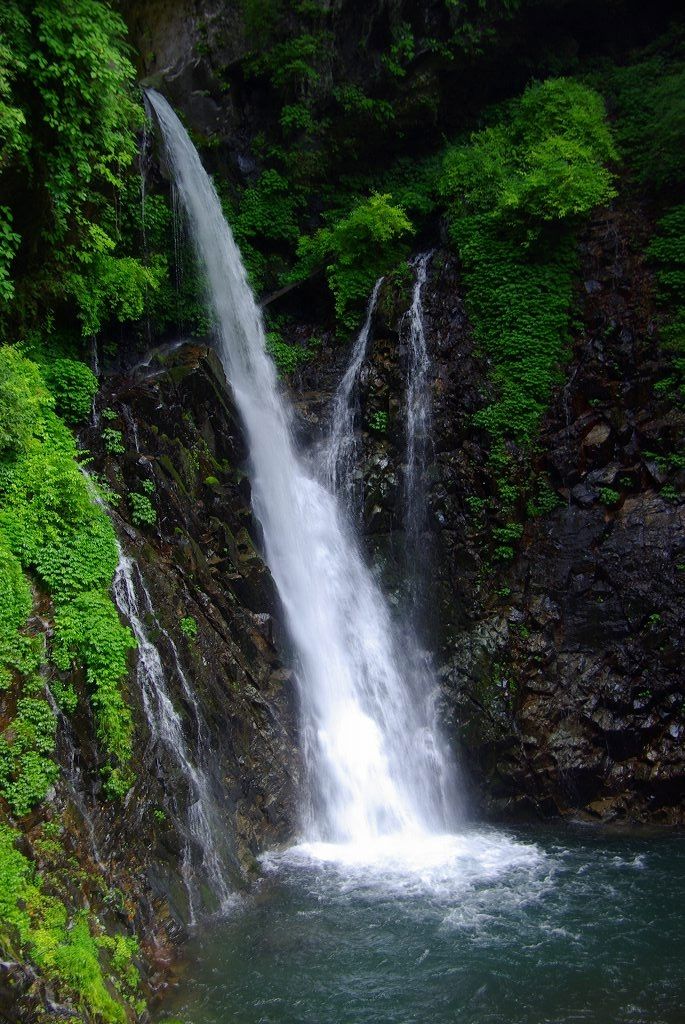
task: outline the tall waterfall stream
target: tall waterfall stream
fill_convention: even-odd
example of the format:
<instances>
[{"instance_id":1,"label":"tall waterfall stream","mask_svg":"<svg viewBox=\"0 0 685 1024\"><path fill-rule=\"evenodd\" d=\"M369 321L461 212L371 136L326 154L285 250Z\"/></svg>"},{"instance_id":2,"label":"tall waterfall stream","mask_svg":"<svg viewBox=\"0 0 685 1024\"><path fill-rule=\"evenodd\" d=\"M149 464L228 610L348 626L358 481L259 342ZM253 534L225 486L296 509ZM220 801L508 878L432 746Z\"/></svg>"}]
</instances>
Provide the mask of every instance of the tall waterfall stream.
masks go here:
<instances>
[{"instance_id":1,"label":"tall waterfall stream","mask_svg":"<svg viewBox=\"0 0 685 1024\"><path fill-rule=\"evenodd\" d=\"M263 856L264 879L255 900L195 941L193 977L168 1000L165 1010L195 1024L225 1021L324 1024L493 1022L499 1024L575 1021L674 1024L677 1019L677 903L683 899L682 868L669 890L669 866L680 854L673 843L651 853L641 838L538 831L534 836L472 825L462 810L454 768L433 716L433 672L407 619L399 627L356 541L354 502L354 392L372 328L378 283L334 404L332 437L311 462L297 449L292 430L293 415L265 349L264 326L218 197L184 128L164 98L152 90L146 95L163 136L171 177L205 275L218 353L244 425L249 448L253 506L262 529L264 553L277 587L293 649L301 706L301 740L306 769L298 842ZM430 418L430 372L421 308L430 256L414 262L415 286L405 325L409 343L405 504L407 536L417 544L423 524ZM640 929L651 929L650 957L640 958Z\"/></svg>"}]
</instances>

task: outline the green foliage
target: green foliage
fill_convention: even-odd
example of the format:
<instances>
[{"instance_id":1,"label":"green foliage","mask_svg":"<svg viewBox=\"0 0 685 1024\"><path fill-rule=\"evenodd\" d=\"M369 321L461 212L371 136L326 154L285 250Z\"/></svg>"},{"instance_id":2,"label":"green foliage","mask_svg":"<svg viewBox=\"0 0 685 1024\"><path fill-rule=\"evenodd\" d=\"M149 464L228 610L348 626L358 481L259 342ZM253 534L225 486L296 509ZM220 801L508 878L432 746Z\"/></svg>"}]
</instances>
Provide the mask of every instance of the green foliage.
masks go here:
<instances>
[{"instance_id":1,"label":"green foliage","mask_svg":"<svg viewBox=\"0 0 685 1024\"><path fill-rule=\"evenodd\" d=\"M672 484L666 484L660 489L659 493L661 497L668 501L675 502L680 501L681 495Z\"/></svg>"},{"instance_id":2,"label":"green foliage","mask_svg":"<svg viewBox=\"0 0 685 1024\"><path fill-rule=\"evenodd\" d=\"M108 793L112 797L122 797L131 785L130 763L132 754L132 722L130 710L121 691L121 682L127 672L127 654L136 645L129 630L121 625L116 609L107 593L101 590L91 590L79 595L64 605L58 606L55 616L55 633L53 657L56 665L63 670L69 669L73 664L85 666L87 679L91 692L91 700L96 716L96 733L102 746L112 760L103 769Z\"/></svg>"},{"instance_id":3,"label":"green foliage","mask_svg":"<svg viewBox=\"0 0 685 1024\"><path fill-rule=\"evenodd\" d=\"M619 150L640 184L657 190L682 185L685 179L682 155L685 148L685 45L677 36L659 41L639 59L621 67L610 65L591 79L606 97L615 119L615 134Z\"/></svg>"},{"instance_id":4,"label":"green foliage","mask_svg":"<svg viewBox=\"0 0 685 1024\"><path fill-rule=\"evenodd\" d=\"M19 287L24 314L37 305L77 303L85 332L97 329L110 301L115 314L121 316L132 308L131 294L136 282L153 280L151 271L129 257L121 258L117 252L117 213L112 196L123 188L123 179L137 154L135 132L142 122L142 107L131 97L136 74L126 52L124 22L106 0L74 0L65 6L44 0L32 4L29 17L21 0L8 0L0 12L0 134L4 143L0 168L0 183L5 201L0 216L0 299L9 300ZM20 280L9 278L21 261ZM5 316L17 316L5 306ZM24 188L29 174L32 188ZM22 261L12 258L18 250Z\"/></svg>"},{"instance_id":5,"label":"green foliage","mask_svg":"<svg viewBox=\"0 0 685 1024\"><path fill-rule=\"evenodd\" d=\"M71 1003L75 1010L101 1020L106 1024L126 1024L127 1016L124 1005L110 993L99 947L105 944L93 935L93 928L84 911L71 914L62 900L48 892L44 880L38 875L32 862L15 847L20 834L5 825L0 825L0 938L2 946L17 959L30 959L57 989L61 1002ZM137 945L125 937L112 938L111 978L116 988L137 987L138 981L130 958L137 952Z\"/></svg>"},{"instance_id":6,"label":"green foliage","mask_svg":"<svg viewBox=\"0 0 685 1024\"><path fill-rule=\"evenodd\" d=\"M505 526L493 529L493 535L494 539L503 543L513 543L519 540L523 531L523 526L519 523L509 522Z\"/></svg>"},{"instance_id":7,"label":"green foliage","mask_svg":"<svg viewBox=\"0 0 685 1024\"><path fill-rule=\"evenodd\" d=\"M609 487L602 487L599 491L600 499L605 506L610 507L617 505L622 495L614 489Z\"/></svg>"},{"instance_id":8,"label":"green foliage","mask_svg":"<svg viewBox=\"0 0 685 1024\"><path fill-rule=\"evenodd\" d=\"M510 237L499 235L485 217L473 217L456 222L451 229L463 261L468 308L477 340L492 361L491 375L497 397L475 415L474 423L487 429L496 447L506 437L513 438L520 446L528 447L536 434L541 417L547 406L552 385L560 379L559 370L567 352L569 311L572 298L572 272L575 264L573 237L560 235L553 245L523 251Z\"/></svg>"},{"instance_id":9,"label":"green foliage","mask_svg":"<svg viewBox=\"0 0 685 1024\"><path fill-rule=\"evenodd\" d=\"M389 51L383 55L381 59L383 64L390 74L396 77L401 78L405 76L407 65L414 59L416 44L410 24L402 21L396 28L393 34L394 38Z\"/></svg>"},{"instance_id":10,"label":"green foliage","mask_svg":"<svg viewBox=\"0 0 685 1024\"><path fill-rule=\"evenodd\" d=\"M13 416L22 428L12 444L0 453L0 566L9 585L0 613L0 651L14 650L14 655L4 661L29 679L40 663L41 642L22 635L31 595L19 570L32 572L51 597L54 608L54 638L52 656L58 668L69 669L72 659L85 668L101 746L109 756L106 772L112 794L125 790L130 754L131 719L119 686L127 671L126 654L133 642L129 631L122 626L108 592L119 557L115 534L105 512L93 502L89 485L79 467L74 438L53 410L37 366L14 350L0 347L0 362L7 376L0 394L0 425ZM23 701L37 696L26 692L2 740L2 763L0 787L19 814L41 797L54 777L54 766L49 758L54 740L54 718L38 717L43 708ZM62 686L63 707L74 707L73 690Z\"/></svg>"},{"instance_id":11,"label":"green foliage","mask_svg":"<svg viewBox=\"0 0 685 1024\"><path fill-rule=\"evenodd\" d=\"M81 268L65 277L71 293L76 302L84 336L96 334L112 316L119 322L139 319L143 316L149 292L157 290L168 272L166 258L156 253L147 265L143 265L139 259L129 256L115 256L108 250L115 249L115 244L111 239L92 232L94 241L92 247L80 254Z\"/></svg>"},{"instance_id":12,"label":"green foliage","mask_svg":"<svg viewBox=\"0 0 685 1024\"><path fill-rule=\"evenodd\" d=\"M198 629L197 622L193 616L186 616L180 620L179 625L183 633L188 639L193 641L197 639Z\"/></svg>"},{"instance_id":13,"label":"green foliage","mask_svg":"<svg viewBox=\"0 0 685 1024\"><path fill-rule=\"evenodd\" d=\"M387 433L388 423L388 413L384 410L380 410L373 413L369 418L369 428L376 433L383 434Z\"/></svg>"},{"instance_id":14,"label":"green foliage","mask_svg":"<svg viewBox=\"0 0 685 1024\"><path fill-rule=\"evenodd\" d=\"M254 56L247 67L252 73L267 76L275 87L282 90L289 89L302 90L318 82L319 76L317 65L325 48L330 45L331 36L322 34L303 33L280 42Z\"/></svg>"},{"instance_id":15,"label":"green foliage","mask_svg":"<svg viewBox=\"0 0 685 1024\"><path fill-rule=\"evenodd\" d=\"M537 493L528 500L526 507L527 515L531 517L543 516L552 512L562 504L562 500L546 479L540 478L537 485Z\"/></svg>"},{"instance_id":16,"label":"green foliage","mask_svg":"<svg viewBox=\"0 0 685 1024\"><path fill-rule=\"evenodd\" d=\"M59 774L59 768L52 757L55 749L56 718L46 699L29 696L20 699L17 703L16 713L10 725L0 736L0 793L7 802L15 815L22 816L43 798Z\"/></svg>"},{"instance_id":17,"label":"green foliage","mask_svg":"<svg viewBox=\"0 0 685 1024\"><path fill-rule=\"evenodd\" d=\"M76 425L86 420L91 410L92 402L98 386L97 379L88 366L79 360L64 358L57 358L45 364L41 371L56 402L56 410L69 425Z\"/></svg>"},{"instance_id":18,"label":"green foliage","mask_svg":"<svg viewBox=\"0 0 685 1024\"><path fill-rule=\"evenodd\" d=\"M349 84L336 87L333 91L333 95L345 114L357 116L377 125L384 125L393 121L395 114L392 105L387 100L375 98L368 95L358 86Z\"/></svg>"},{"instance_id":19,"label":"green foliage","mask_svg":"<svg viewBox=\"0 0 685 1024\"><path fill-rule=\"evenodd\" d=\"M120 430L110 427L105 427L102 432L102 441L107 452L112 455L121 454L125 453L125 447L123 441L123 435Z\"/></svg>"},{"instance_id":20,"label":"green foliage","mask_svg":"<svg viewBox=\"0 0 685 1024\"><path fill-rule=\"evenodd\" d=\"M524 230L529 237L537 234L546 222L557 222L584 215L615 195L611 173L604 165L616 156L601 97L588 87L570 79L551 79L543 83L530 86L511 107L509 120L472 135L469 144L453 147L446 155L442 183L443 196L457 205L456 216L472 213L484 215L499 226L507 225Z\"/></svg>"},{"instance_id":21,"label":"green foliage","mask_svg":"<svg viewBox=\"0 0 685 1024\"><path fill-rule=\"evenodd\" d=\"M392 205L390 195L374 193L368 199L358 202L347 216L335 221L332 226L320 228L313 236L301 238L298 247L301 275L305 276L324 265L328 282L334 297L336 314L345 327L353 327L376 279L401 261L409 253L405 237L413 228L401 207Z\"/></svg>"},{"instance_id":22,"label":"green foliage","mask_svg":"<svg viewBox=\"0 0 685 1024\"><path fill-rule=\"evenodd\" d=\"M2 345L0 349L0 458L6 457L9 453L18 452L25 448L36 430L45 409L51 407L53 401L46 389L38 367L22 357L16 349Z\"/></svg>"},{"instance_id":23,"label":"green foliage","mask_svg":"<svg viewBox=\"0 0 685 1024\"><path fill-rule=\"evenodd\" d=\"M531 443L565 356L568 338L568 315L572 297L572 272L575 264L572 228L577 218L614 195L610 173L603 164L615 155L600 96L587 87L569 79L554 79L532 86L508 108L508 120L473 135L469 143L448 150L440 189L448 204L451 233L463 261L468 307L477 339L493 363L492 376L498 397L477 414L474 422L490 431L496 450L508 436L525 448Z\"/></svg>"},{"instance_id":24,"label":"green foliage","mask_svg":"<svg viewBox=\"0 0 685 1024\"><path fill-rule=\"evenodd\" d=\"M236 206L236 211L228 209L227 214L254 288L261 288L265 274L265 260L261 250L267 247L293 254L299 236L298 215L303 205L302 197L283 174L273 168L263 171L256 181L243 191Z\"/></svg>"},{"instance_id":25,"label":"green foliage","mask_svg":"<svg viewBox=\"0 0 685 1024\"><path fill-rule=\"evenodd\" d=\"M147 494L142 494L135 492L131 492L128 497L131 508L131 519L135 526L154 526L157 520L157 514Z\"/></svg>"},{"instance_id":26,"label":"green foliage","mask_svg":"<svg viewBox=\"0 0 685 1024\"><path fill-rule=\"evenodd\" d=\"M299 367L311 359L313 352L310 348L301 345L291 344L284 341L278 330L273 330L266 333L266 347L274 362L280 375L285 377L289 376Z\"/></svg>"},{"instance_id":27,"label":"green foliage","mask_svg":"<svg viewBox=\"0 0 685 1024\"><path fill-rule=\"evenodd\" d=\"M581 218L614 195L612 176L606 164L616 156L601 97L588 87L570 79L553 79L529 86L521 98L508 104L490 126L472 135L469 141L448 149L439 188L447 205L450 233L461 257L466 304L478 345L490 361L494 396L474 415L474 423L488 431L491 439L490 463L497 480L500 503L496 511L503 525L492 528L492 557L497 563L511 560L522 528L511 517L519 514L522 494L532 485L522 463L529 458L553 386L561 380L561 369L569 351L569 316L573 295L573 274L576 264L574 231ZM553 510L560 500L543 480L525 506L528 516L541 515Z\"/></svg>"},{"instance_id":28,"label":"green foliage","mask_svg":"<svg viewBox=\"0 0 685 1024\"><path fill-rule=\"evenodd\" d=\"M26 674L36 669L41 659L41 653L37 646L39 641L24 635L23 631L32 607L32 596L30 586L22 570L21 564L0 538L0 689L6 688L12 680L12 669Z\"/></svg>"}]
</instances>

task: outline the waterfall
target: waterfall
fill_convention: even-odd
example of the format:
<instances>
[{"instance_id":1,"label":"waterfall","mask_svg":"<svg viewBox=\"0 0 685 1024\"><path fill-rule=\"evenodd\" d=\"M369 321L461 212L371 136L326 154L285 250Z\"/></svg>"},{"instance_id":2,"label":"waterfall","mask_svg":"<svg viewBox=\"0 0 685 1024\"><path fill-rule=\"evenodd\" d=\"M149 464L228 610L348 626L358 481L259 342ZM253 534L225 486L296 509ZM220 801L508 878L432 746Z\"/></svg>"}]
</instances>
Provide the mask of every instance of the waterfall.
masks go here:
<instances>
[{"instance_id":1,"label":"waterfall","mask_svg":"<svg viewBox=\"0 0 685 1024\"><path fill-rule=\"evenodd\" d=\"M182 870L189 901L191 924L196 923L199 883L193 862L194 854L199 855L202 870L221 909L225 909L232 900L225 878L225 858L220 848L219 824L208 777L199 765L200 757L192 758L185 739L182 722L171 700L165 669L157 647L151 641L143 621L145 616L150 616L156 628L169 640L156 618L150 596L137 565L120 550L113 591L117 606L130 625L137 643L137 681L139 685L145 714L153 743L160 743L166 750L187 786L188 809L185 815L178 814L178 824L186 843L182 859ZM204 737L197 701L182 670L175 645L169 642L185 694L192 706L198 732L198 747L203 745Z\"/></svg>"},{"instance_id":2,"label":"waterfall","mask_svg":"<svg viewBox=\"0 0 685 1024\"><path fill-rule=\"evenodd\" d=\"M297 661L296 670L300 696L302 741L308 784L301 817L306 839L365 844L392 835L408 838L446 829L444 789L445 764L422 702L415 702L386 602L359 550L344 511L331 490L320 483L294 445L291 407L279 389L275 367L266 352L263 321L248 284L242 262L216 193L183 126L163 97L151 90L146 94L164 138L170 174L187 215L196 252L205 274L219 355L245 427L250 457L253 508L262 528L265 555L279 593Z\"/></svg>"},{"instance_id":3,"label":"waterfall","mask_svg":"<svg viewBox=\"0 0 685 1024\"><path fill-rule=\"evenodd\" d=\"M350 509L356 505L353 475L357 459L357 446L355 428L355 419L358 408L356 397L356 387L367 349L371 326L383 278L379 278L374 287L368 305L365 320L353 346L348 366L333 397L330 420L330 431L321 457L322 477L332 491L344 496Z\"/></svg>"}]
</instances>

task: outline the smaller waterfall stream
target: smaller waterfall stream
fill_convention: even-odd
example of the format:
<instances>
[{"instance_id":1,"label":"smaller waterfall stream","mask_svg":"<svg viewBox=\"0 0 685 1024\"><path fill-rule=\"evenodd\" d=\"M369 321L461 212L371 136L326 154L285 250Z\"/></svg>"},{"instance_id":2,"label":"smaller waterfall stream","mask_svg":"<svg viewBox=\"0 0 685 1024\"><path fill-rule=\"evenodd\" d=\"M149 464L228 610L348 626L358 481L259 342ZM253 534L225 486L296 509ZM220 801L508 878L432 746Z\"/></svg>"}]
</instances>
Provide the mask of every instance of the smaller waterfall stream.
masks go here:
<instances>
[{"instance_id":1,"label":"smaller waterfall stream","mask_svg":"<svg viewBox=\"0 0 685 1024\"><path fill-rule=\"evenodd\" d=\"M199 854L202 870L221 909L225 909L233 899L225 880L225 858L219 839L219 825L209 778L200 765L200 757L193 758L186 742L181 719L172 702L164 666L157 647L151 642L143 620L148 615L169 642L184 691L193 709L200 743L204 741L198 704L180 664L177 649L157 620L150 596L137 565L121 551L114 581L113 590L118 608L130 624L138 646L136 674L145 713L153 743L162 743L188 788L188 807L186 815L178 814L179 825L186 840L182 866L189 900L191 924L196 923L200 882L193 864L193 853Z\"/></svg>"},{"instance_id":2,"label":"smaller waterfall stream","mask_svg":"<svg viewBox=\"0 0 685 1024\"><path fill-rule=\"evenodd\" d=\"M412 264L416 275L410 308L405 315L402 336L406 338L408 350L407 384L405 407L406 437L406 464L404 486L404 510L405 538L408 574L414 585L416 599L418 600L418 582L421 575L421 566L425 564L421 547L421 534L426 522L426 481L427 457L430 443L432 422L432 407L430 381L431 364L427 349L423 318L423 294L431 252L418 256Z\"/></svg>"},{"instance_id":3,"label":"smaller waterfall stream","mask_svg":"<svg viewBox=\"0 0 685 1024\"><path fill-rule=\"evenodd\" d=\"M321 458L322 475L325 482L332 491L342 496L351 510L357 503L353 476L358 453L355 428L355 422L358 405L356 398L356 389L362 365L366 355L372 322L383 277L375 283L368 305L365 320L351 351L350 361L332 400L329 434Z\"/></svg>"}]
</instances>

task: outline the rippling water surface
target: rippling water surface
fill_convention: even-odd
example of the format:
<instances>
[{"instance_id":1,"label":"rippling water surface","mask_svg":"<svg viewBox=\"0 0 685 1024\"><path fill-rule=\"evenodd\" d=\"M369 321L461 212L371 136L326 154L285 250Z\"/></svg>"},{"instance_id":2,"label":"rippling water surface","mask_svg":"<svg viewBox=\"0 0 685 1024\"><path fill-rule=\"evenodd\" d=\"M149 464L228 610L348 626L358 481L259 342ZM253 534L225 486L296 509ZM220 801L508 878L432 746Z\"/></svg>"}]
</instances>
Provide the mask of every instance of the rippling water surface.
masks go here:
<instances>
[{"instance_id":1,"label":"rippling water surface","mask_svg":"<svg viewBox=\"0 0 685 1024\"><path fill-rule=\"evenodd\" d=\"M191 943L186 977L162 1009L192 1024L482 1024L566 1024L682 1024L685 1020L685 841L682 836L600 833L593 829L525 832L478 828L453 836L378 841L363 848L310 843L264 858L265 880L228 919L211 925Z\"/></svg>"}]
</instances>

